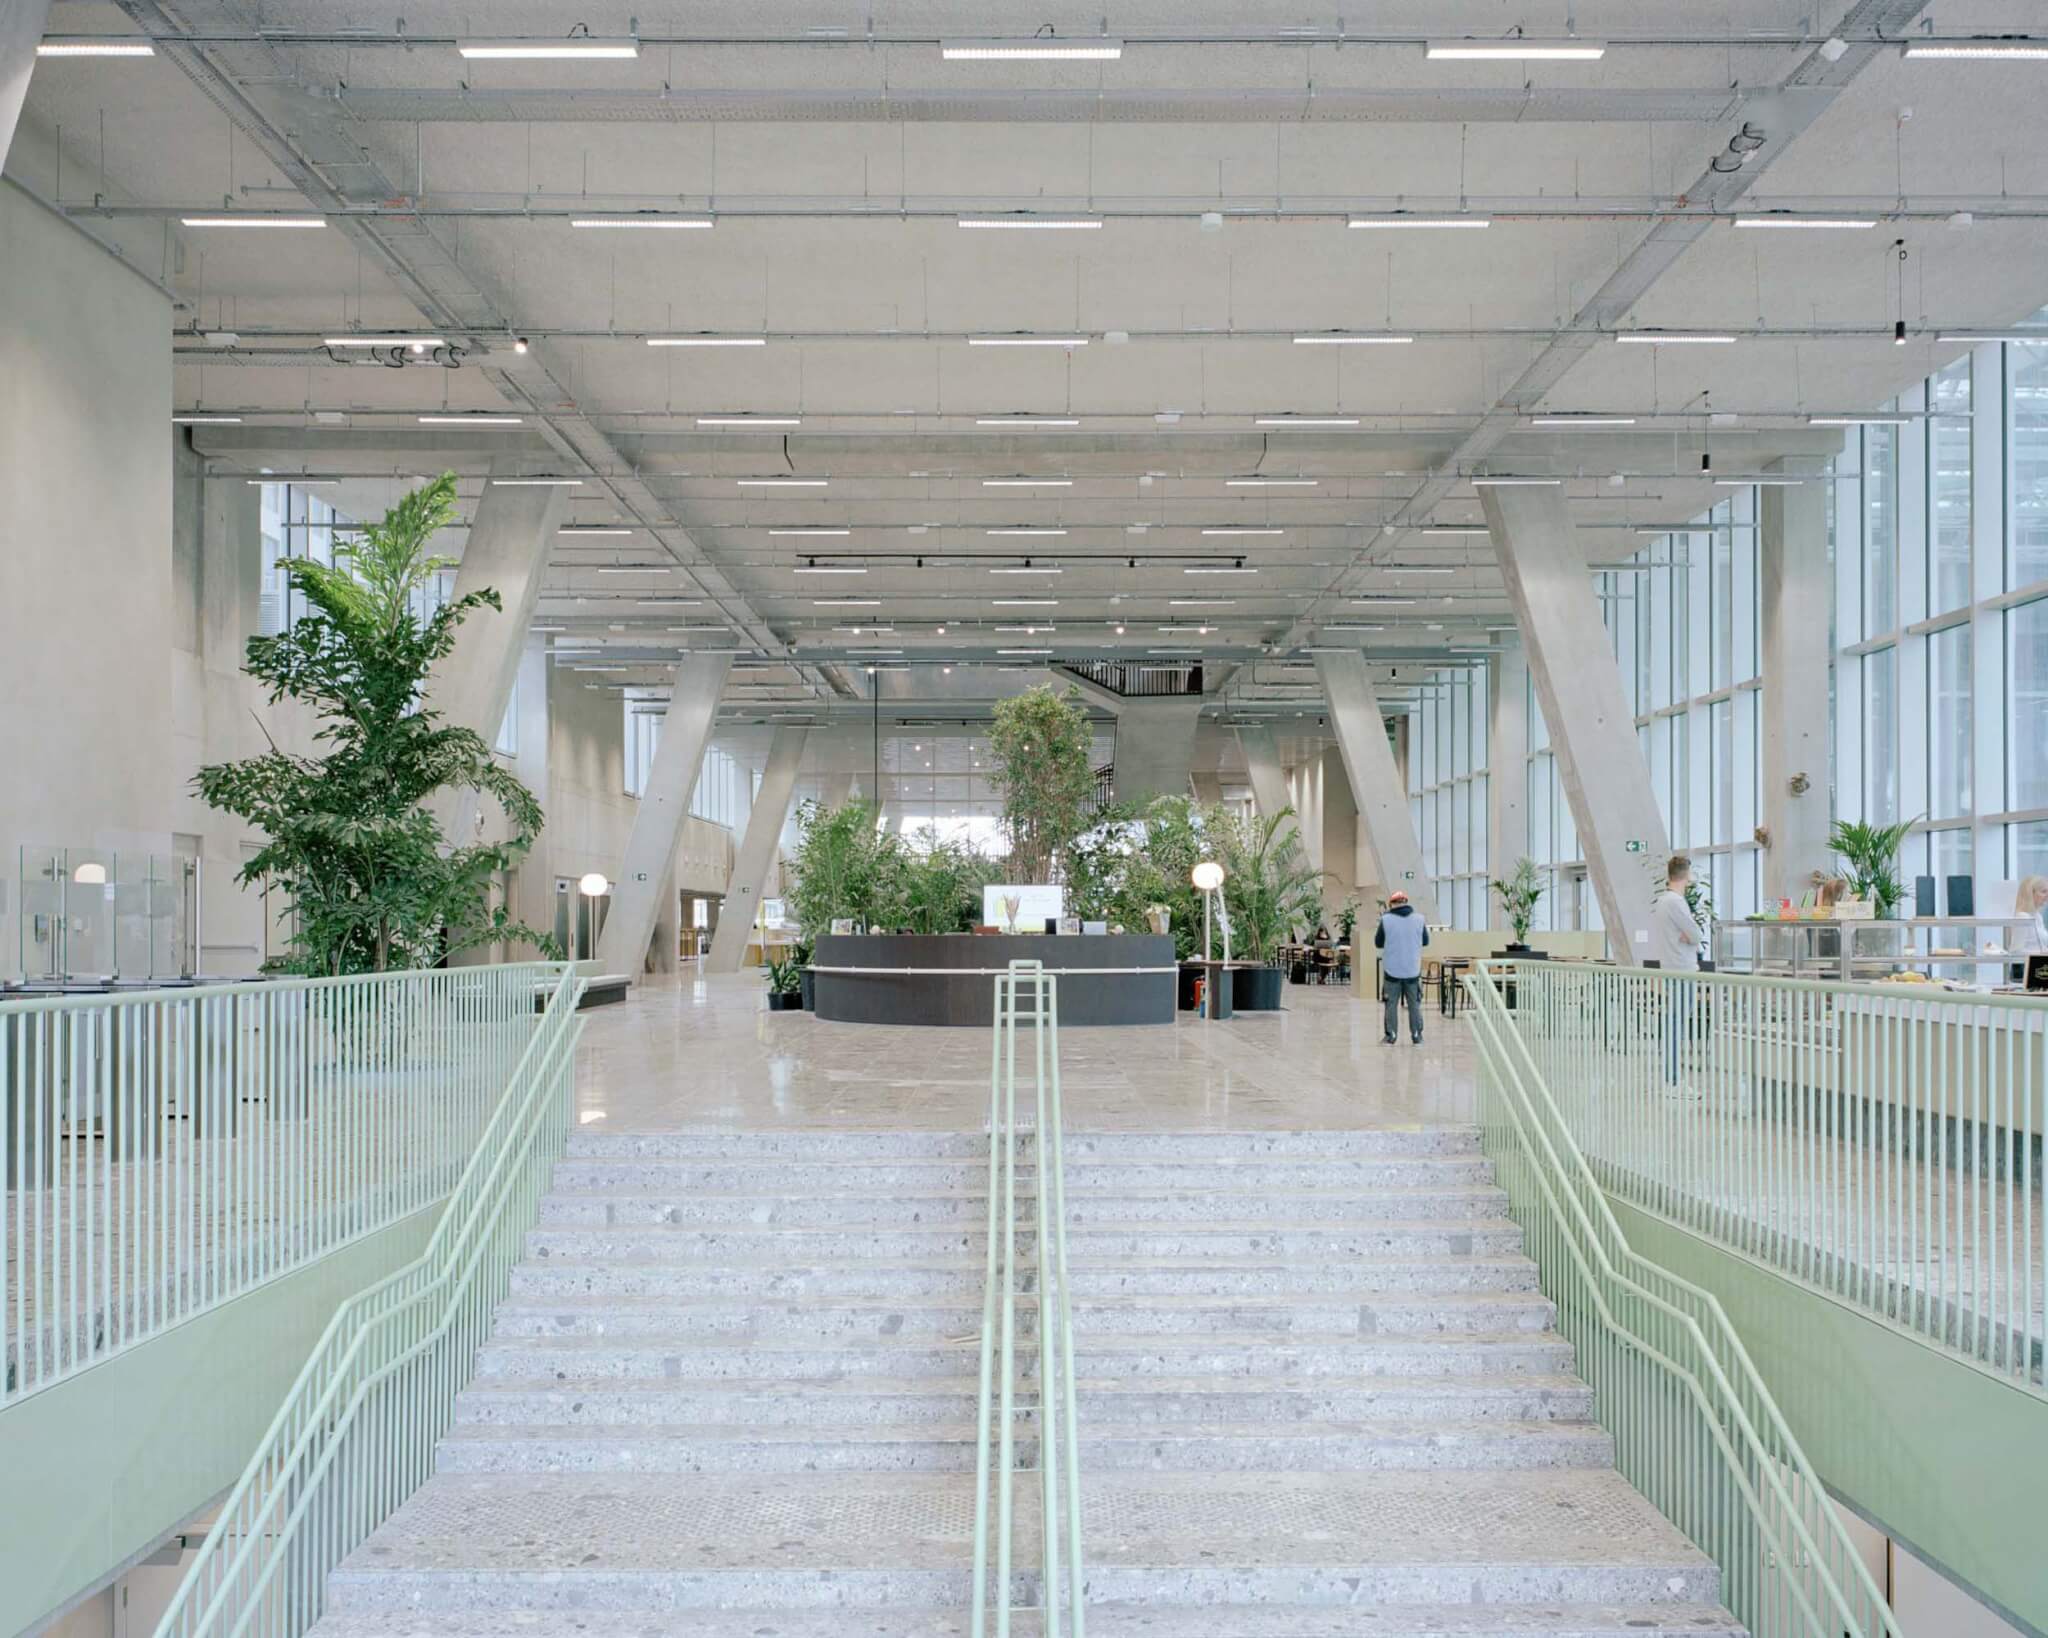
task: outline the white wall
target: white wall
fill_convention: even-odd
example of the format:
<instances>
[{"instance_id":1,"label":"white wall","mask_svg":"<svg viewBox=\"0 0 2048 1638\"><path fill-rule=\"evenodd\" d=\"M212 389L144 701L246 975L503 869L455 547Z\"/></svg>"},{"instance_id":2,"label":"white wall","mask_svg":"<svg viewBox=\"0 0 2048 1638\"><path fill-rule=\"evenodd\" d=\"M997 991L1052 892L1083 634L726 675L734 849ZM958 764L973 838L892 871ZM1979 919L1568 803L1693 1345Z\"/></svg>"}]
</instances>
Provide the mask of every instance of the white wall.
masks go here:
<instances>
[{"instance_id":1,"label":"white wall","mask_svg":"<svg viewBox=\"0 0 2048 1638\"><path fill-rule=\"evenodd\" d=\"M17 971L17 869L23 844L84 846L168 853L173 826L171 482L169 308L159 292L9 184L0 180L0 884L0 970Z\"/></svg>"}]
</instances>

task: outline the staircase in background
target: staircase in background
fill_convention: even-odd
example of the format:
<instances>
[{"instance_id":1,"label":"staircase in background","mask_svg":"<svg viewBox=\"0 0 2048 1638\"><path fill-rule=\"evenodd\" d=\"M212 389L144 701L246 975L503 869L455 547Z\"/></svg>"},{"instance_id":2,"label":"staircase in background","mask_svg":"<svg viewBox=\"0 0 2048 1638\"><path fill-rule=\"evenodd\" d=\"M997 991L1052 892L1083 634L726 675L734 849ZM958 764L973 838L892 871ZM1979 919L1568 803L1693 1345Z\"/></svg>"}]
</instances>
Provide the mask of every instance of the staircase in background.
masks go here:
<instances>
[{"instance_id":1,"label":"staircase in background","mask_svg":"<svg viewBox=\"0 0 2048 1638\"><path fill-rule=\"evenodd\" d=\"M1070 1134L1066 1144L1090 1631L1102 1638L1735 1638L1713 1567L1611 1469L1611 1452L1472 1133L1451 1128L1288 1133ZM966 1631L987 1143L979 1133L576 1134L429 1482L333 1574L320 1638L474 1634L947 1638ZM1036 1604L1036 1505L1020 1493L1017 1526L1020 1599Z\"/></svg>"}]
</instances>

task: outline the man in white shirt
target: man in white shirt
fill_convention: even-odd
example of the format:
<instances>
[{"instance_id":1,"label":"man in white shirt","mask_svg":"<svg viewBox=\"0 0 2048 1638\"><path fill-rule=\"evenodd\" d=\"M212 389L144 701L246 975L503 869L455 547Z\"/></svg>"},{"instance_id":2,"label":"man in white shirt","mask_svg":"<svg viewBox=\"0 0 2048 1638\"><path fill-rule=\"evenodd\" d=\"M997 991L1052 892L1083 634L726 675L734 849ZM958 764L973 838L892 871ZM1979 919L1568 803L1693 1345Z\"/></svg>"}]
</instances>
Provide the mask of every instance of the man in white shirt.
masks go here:
<instances>
[{"instance_id":1,"label":"man in white shirt","mask_svg":"<svg viewBox=\"0 0 2048 1638\"><path fill-rule=\"evenodd\" d=\"M1702 937L1700 927L1684 894L1693 877L1689 857L1674 854L1667 863L1667 886L1653 903L1650 932L1651 955L1662 971L1689 974L1698 972ZM1667 1082L1675 1084L1678 1080L1679 1056L1693 1002L1693 983L1675 980L1663 986L1667 1024Z\"/></svg>"}]
</instances>

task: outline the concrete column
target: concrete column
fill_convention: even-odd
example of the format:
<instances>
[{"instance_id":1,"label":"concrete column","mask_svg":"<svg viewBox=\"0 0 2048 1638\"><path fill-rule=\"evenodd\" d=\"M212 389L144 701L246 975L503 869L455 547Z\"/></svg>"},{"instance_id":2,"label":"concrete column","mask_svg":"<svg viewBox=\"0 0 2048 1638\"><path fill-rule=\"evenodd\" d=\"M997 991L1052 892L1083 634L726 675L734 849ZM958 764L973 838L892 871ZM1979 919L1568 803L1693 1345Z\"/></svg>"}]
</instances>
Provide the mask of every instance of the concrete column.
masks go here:
<instances>
[{"instance_id":1,"label":"concrete column","mask_svg":"<svg viewBox=\"0 0 2048 1638\"><path fill-rule=\"evenodd\" d=\"M432 683L433 704L449 726L468 728L490 741L496 737L510 699L555 536L566 505L567 488L551 486L497 486L486 481L456 574L454 598L493 588L502 600L502 609L478 608L460 626L452 652L437 666ZM502 460L493 463L492 477L514 475Z\"/></svg>"},{"instance_id":2,"label":"concrete column","mask_svg":"<svg viewBox=\"0 0 2048 1638\"><path fill-rule=\"evenodd\" d=\"M744 835L736 853L725 896L723 917L704 968L708 975L738 972L759 907L761 891L775 858L777 846L789 812L809 733L805 727L775 729L761 783L750 808Z\"/></svg>"},{"instance_id":3,"label":"concrete column","mask_svg":"<svg viewBox=\"0 0 2048 1638\"><path fill-rule=\"evenodd\" d=\"M5 164L36 60L36 46L46 32L50 0L8 0L0 6L0 164Z\"/></svg>"},{"instance_id":4,"label":"concrete column","mask_svg":"<svg viewBox=\"0 0 2048 1638\"><path fill-rule=\"evenodd\" d=\"M1624 964L1637 964L1648 954L1650 908L1662 882L1669 838L1637 740L1633 718L1561 485L1482 486L1479 492L1504 580L1524 641L1527 663L1599 902L1611 952Z\"/></svg>"},{"instance_id":5,"label":"concrete column","mask_svg":"<svg viewBox=\"0 0 2048 1638\"><path fill-rule=\"evenodd\" d=\"M1261 818L1269 818L1291 805L1284 774L1271 728L1261 724L1240 724L1235 729L1241 749L1245 757L1256 811Z\"/></svg>"},{"instance_id":6,"label":"concrete column","mask_svg":"<svg viewBox=\"0 0 2048 1638\"><path fill-rule=\"evenodd\" d=\"M1487 878L1504 880L1528 851L1527 802L1527 656L1519 640L1512 640L1490 661L1489 737L1487 751L1488 793L1487 818ZM1505 930L1509 924L1497 898L1488 888L1489 926Z\"/></svg>"},{"instance_id":7,"label":"concrete column","mask_svg":"<svg viewBox=\"0 0 2048 1638\"><path fill-rule=\"evenodd\" d=\"M1162 699L1118 698L1112 799L1119 802L1143 802L1160 795L1184 796L1188 793L1202 700L1199 696L1182 696Z\"/></svg>"},{"instance_id":8,"label":"concrete column","mask_svg":"<svg viewBox=\"0 0 2048 1638\"><path fill-rule=\"evenodd\" d=\"M669 873L731 662L730 653L699 653L682 656L677 668L669 707L627 843L620 881L615 886L596 961L600 971L640 977L654 929L661 887Z\"/></svg>"},{"instance_id":9,"label":"concrete column","mask_svg":"<svg viewBox=\"0 0 2048 1638\"><path fill-rule=\"evenodd\" d=\"M1219 805L1224 798L1219 774L1213 771L1192 773L1190 777L1195 801L1206 806Z\"/></svg>"},{"instance_id":10,"label":"concrete column","mask_svg":"<svg viewBox=\"0 0 2048 1638\"><path fill-rule=\"evenodd\" d=\"M1404 786L1388 742L1385 719L1362 654L1346 653L1317 656L1317 667L1361 827L1371 842L1385 887L1406 891L1417 910L1433 923L1437 920L1432 891L1421 857Z\"/></svg>"},{"instance_id":11,"label":"concrete column","mask_svg":"<svg viewBox=\"0 0 2048 1638\"><path fill-rule=\"evenodd\" d=\"M651 968L655 974L672 974L679 968L682 925L681 903L674 868L672 865L661 885L658 896L654 931L651 941Z\"/></svg>"},{"instance_id":12,"label":"concrete column","mask_svg":"<svg viewBox=\"0 0 2048 1638\"><path fill-rule=\"evenodd\" d=\"M1325 873L1322 889L1324 900L1333 912L1355 893L1358 883L1355 871L1359 850L1357 840L1360 830L1356 802L1337 748L1326 748L1322 756L1320 784L1322 803L1319 868Z\"/></svg>"},{"instance_id":13,"label":"concrete column","mask_svg":"<svg viewBox=\"0 0 2048 1638\"><path fill-rule=\"evenodd\" d=\"M828 810L834 810L846 804L853 797L854 775L849 772L827 774L824 779L821 801L823 807Z\"/></svg>"},{"instance_id":14,"label":"concrete column","mask_svg":"<svg viewBox=\"0 0 2048 1638\"><path fill-rule=\"evenodd\" d=\"M1761 687L1760 753L1763 827L1770 838L1760 857L1760 889L1764 900L1801 895L1813 870L1828 866L1829 744L1828 634L1832 586L1827 555L1825 485L1818 479L1800 486L1763 486L1760 490L1759 570Z\"/></svg>"}]
</instances>

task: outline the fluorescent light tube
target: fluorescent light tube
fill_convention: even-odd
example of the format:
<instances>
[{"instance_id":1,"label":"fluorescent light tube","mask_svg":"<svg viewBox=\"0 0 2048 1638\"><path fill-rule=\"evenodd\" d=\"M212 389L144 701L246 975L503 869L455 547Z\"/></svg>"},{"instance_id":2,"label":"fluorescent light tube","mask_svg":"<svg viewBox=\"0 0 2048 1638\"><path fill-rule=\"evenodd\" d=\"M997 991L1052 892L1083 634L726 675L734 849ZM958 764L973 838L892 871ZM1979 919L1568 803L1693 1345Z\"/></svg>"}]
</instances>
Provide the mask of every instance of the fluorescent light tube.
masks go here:
<instances>
[{"instance_id":1,"label":"fluorescent light tube","mask_svg":"<svg viewBox=\"0 0 2048 1638\"><path fill-rule=\"evenodd\" d=\"M709 230L715 225L714 218L671 215L650 212L641 214L578 217L569 219L573 229L609 229Z\"/></svg>"},{"instance_id":2,"label":"fluorescent light tube","mask_svg":"<svg viewBox=\"0 0 2048 1638\"><path fill-rule=\"evenodd\" d=\"M1043 575L1064 573L1063 568L1056 566L1024 566L1020 567L992 567L987 571L993 575Z\"/></svg>"},{"instance_id":3,"label":"fluorescent light tube","mask_svg":"<svg viewBox=\"0 0 2048 1638\"><path fill-rule=\"evenodd\" d=\"M864 575L869 571L863 566L808 565L794 567L793 573L815 575Z\"/></svg>"},{"instance_id":4,"label":"fluorescent light tube","mask_svg":"<svg viewBox=\"0 0 2048 1638\"><path fill-rule=\"evenodd\" d=\"M1857 230L1875 228L1875 218L1816 217L1785 213L1768 213L1759 215L1739 216L1734 220L1737 228L1791 228Z\"/></svg>"},{"instance_id":5,"label":"fluorescent light tube","mask_svg":"<svg viewBox=\"0 0 2048 1638\"><path fill-rule=\"evenodd\" d=\"M478 60L617 60L636 59L639 54L638 41L633 39L607 39L584 36L552 39L505 38L464 40L457 43L457 50L464 58Z\"/></svg>"},{"instance_id":6,"label":"fluorescent light tube","mask_svg":"<svg viewBox=\"0 0 2048 1638\"><path fill-rule=\"evenodd\" d=\"M880 599L849 599L814 599L812 606L822 608L880 607Z\"/></svg>"},{"instance_id":7,"label":"fluorescent light tube","mask_svg":"<svg viewBox=\"0 0 2048 1638\"><path fill-rule=\"evenodd\" d=\"M1153 647L1146 650L1147 654L1153 656L1180 656L1187 657L1200 655L1201 650L1194 648L1160 647Z\"/></svg>"},{"instance_id":8,"label":"fluorescent light tube","mask_svg":"<svg viewBox=\"0 0 2048 1638\"><path fill-rule=\"evenodd\" d=\"M1907 45L1904 55L1909 58L1987 60L2003 59L2020 60L2048 60L2048 44L2022 41L2005 42L1988 40L1952 43L1933 42Z\"/></svg>"},{"instance_id":9,"label":"fluorescent light tube","mask_svg":"<svg viewBox=\"0 0 2048 1638\"><path fill-rule=\"evenodd\" d=\"M287 484L295 488L319 486L334 486L339 480L313 478L279 474L245 480L250 486L259 486L269 484Z\"/></svg>"},{"instance_id":10,"label":"fluorescent light tube","mask_svg":"<svg viewBox=\"0 0 2048 1638\"><path fill-rule=\"evenodd\" d=\"M1200 532L1203 536L1280 536L1288 532L1283 528L1273 527L1225 526L1203 527Z\"/></svg>"},{"instance_id":11,"label":"fluorescent light tube","mask_svg":"<svg viewBox=\"0 0 2048 1638\"><path fill-rule=\"evenodd\" d=\"M809 479L790 478L786 479L736 479L736 484L740 487L780 488L800 488L827 487L829 480L823 479Z\"/></svg>"},{"instance_id":12,"label":"fluorescent light tube","mask_svg":"<svg viewBox=\"0 0 2048 1638\"><path fill-rule=\"evenodd\" d=\"M1006 598L1004 599L990 599L991 606L998 607L1057 607L1059 599Z\"/></svg>"},{"instance_id":13,"label":"fluorescent light tube","mask_svg":"<svg viewBox=\"0 0 2048 1638\"><path fill-rule=\"evenodd\" d=\"M151 57L155 55L153 44L146 40L107 36L63 39L44 39L37 44L37 56L42 57L104 57L127 58Z\"/></svg>"},{"instance_id":14,"label":"fluorescent light tube","mask_svg":"<svg viewBox=\"0 0 2048 1638\"><path fill-rule=\"evenodd\" d=\"M558 535L591 537L608 536L629 536L635 532L634 528L617 526L568 525L558 528Z\"/></svg>"},{"instance_id":15,"label":"fluorescent light tube","mask_svg":"<svg viewBox=\"0 0 2048 1638\"><path fill-rule=\"evenodd\" d=\"M1087 346L1090 338L1082 336L994 335L968 336L967 341L969 346L1002 347L1054 347L1070 349Z\"/></svg>"},{"instance_id":16,"label":"fluorescent light tube","mask_svg":"<svg viewBox=\"0 0 2048 1638\"><path fill-rule=\"evenodd\" d=\"M1614 339L1619 343L1661 345L1708 345L1731 344L1737 339L1733 334L1702 333L1651 330L1618 331Z\"/></svg>"},{"instance_id":17,"label":"fluorescent light tube","mask_svg":"<svg viewBox=\"0 0 2048 1638\"><path fill-rule=\"evenodd\" d=\"M946 40L941 42L942 59L960 61L1110 61L1121 59L1123 41L1104 38L1071 40L1048 37L1031 37L1017 40Z\"/></svg>"},{"instance_id":18,"label":"fluorescent light tube","mask_svg":"<svg viewBox=\"0 0 2048 1638\"><path fill-rule=\"evenodd\" d=\"M1032 416L1020 416L1002 417L978 417L975 423L980 426L1001 427L1075 427L1079 425L1079 418Z\"/></svg>"},{"instance_id":19,"label":"fluorescent light tube","mask_svg":"<svg viewBox=\"0 0 2048 1638\"><path fill-rule=\"evenodd\" d=\"M1878 426L1901 427L1910 424L1912 417L1903 416L1872 415L1868 416L1808 416L1808 424L1812 426L1839 427Z\"/></svg>"},{"instance_id":20,"label":"fluorescent light tube","mask_svg":"<svg viewBox=\"0 0 2048 1638\"><path fill-rule=\"evenodd\" d=\"M1488 486L1558 486L1564 481L1560 478L1553 477L1500 476L1477 475L1466 480L1475 487Z\"/></svg>"},{"instance_id":21,"label":"fluorescent light tube","mask_svg":"<svg viewBox=\"0 0 2048 1638\"><path fill-rule=\"evenodd\" d=\"M242 424L243 417L235 415L188 414L171 416L172 424L195 425L224 424Z\"/></svg>"},{"instance_id":22,"label":"fluorescent light tube","mask_svg":"<svg viewBox=\"0 0 2048 1638\"><path fill-rule=\"evenodd\" d=\"M1360 424L1358 418L1291 416L1256 417L1255 424L1259 426L1316 428L1321 427L1354 427Z\"/></svg>"},{"instance_id":23,"label":"fluorescent light tube","mask_svg":"<svg viewBox=\"0 0 2048 1638\"><path fill-rule=\"evenodd\" d=\"M1184 598L1169 599L1169 606L1193 608L1224 606L1234 606L1237 600L1233 598L1210 598L1206 599Z\"/></svg>"},{"instance_id":24,"label":"fluorescent light tube","mask_svg":"<svg viewBox=\"0 0 2048 1638\"><path fill-rule=\"evenodd\" d=\"M416 417L417 424L451 426L474 425L523 425L523 418L515 415L507 415L479 412L468 414L423 414Z\"/></svg>"},{"instance_id":25,"label":"fluorescent light tube","mask_svg":"<svg viewBox=\"0 0 2048 1638\"><path fill-rule=\"evenodd\" d=\"M1431 40L1426 49L1426 58L1435 60L1490 61L1590 61L1602 59L1606 49L1604 44L1587 41L1565 41L1549 42L1514 39L1478 40Z\"/></svg>"},{"instance_id":26,"label":"fluorescent light tube","mask_svg":"<svg viewBox=\"0 0 2048 1638\"><path fill-rule=\"evenodd\" d=\"M999 625L993 629L999 634L1023 635L1032 636L1044 632L1056 632L1057 626L1049 624L1011 626Z\"/></svg>"},{"instance_id":27,"label":"fluorescent light tube","mask_svg":"<svg viewBox=\"0 0 2048 1638\"><path fill-rule=\"evenodd\" d=\"M1780 487L1801 486L1809 480L1803 476L1787 476L1766 475L1747 478L1723 478L1715 480L1716 487L1736 487L1759 486Z\"/></svg>"},{"instance_id":28,"label":"fluorescent light tube","mask_svg":"<svg viewBox=\"0 0 2048 1638\"><path fill-rule=\"evenodd\" d=\"M1256 574L1260 571L1254 567L1223 566L1219 567L1205 566L1184 567L1183 573L1187 575L1251 575Z\"/></svg>"},{"instance_id":29,"label":"fluorescent light tube","mask_svg":"<svg viewBox=\"0 0 2048 1638\"><path fill-rule=\"evenodd\" d=\"M1053 527L1003 527L986 529L985 534L989 536L1064 536L1068 532L1065 528Z\"/></svg>"},{"instance_id":30,"label":"fluorescent light tube","mask_svg":"<svg viewBox=\"0 0 2048 1638\"><path fill-rule=\"evenodd\" d=\"M664 565L599 565L596 573L617 575L630 574L657 574L666 575L673 572L672 566Z\"/></svg>"},{"instance_id":31,"label":"fluorescent light tube","mask_svg":"<svg viewBox=\"0 0 2048 1638\"><path fill-rule=\"evenodd\" d=\"M1072 480L1062 479L985 479L980 481L983 487L1010 487L1029 488L1072 487Z\"/></svg>"},{"instance_id":32,"label":"fluorescent light tube","mask_svg":"<svg viewBox=\"0 0 2048 1638\"><path fill-rule=\"evenodd\" d=\"M712 415L695 417L696 425L708 427L792 427L801 425L801 417L754 416L744 415Z\"/></svg>"},{"instance_id":33,"label":"fluorescent light tube","mask_svg":"<svg viewBox=\"0 0 2048 1638\"><path fill-rule=\"evenodd\" d=\"M493 487L570 487L581 486L584 480L572 477L527 477L501 478L493 477L488 480Z\"/></svg>"},{"instance_id":34,"label":"fluorescent light tube","mask_svg":"<svg viewBox=\"0 0 2048 1638\"><path fill-rule=\"evenodd\" d=\"M724 348L765 347L767 338L754 336L678 335L648 337L645 344L650 347L689 347Z\"/></svg>"},{"instance_id":35,"label":"fluorescent light tube","mask_svg":"<svg viewBox=\"0 0 2048 1638\"><path fill-rule=\"evenodd\" d=\"M1294 345L1403 345L1412 343L1413 336L1375 333L1361 333L1333 334L1297 334L1292 339Z\"/></svg>"},{"instance_id":36,"label":"fluorescent light tube","mask_svg":"<svg viewBox=\"0 0 2048 1638\"><path fill-rule=\"evenodd\" d=\"M1636 424L1635 417L1611 417L1595 415L1559 414L1532 417L1531 425L1535 427L1602 426L1630 426Z\"/></svg>"},{"instance_id":37,"label":"fluorescent light tube","mask_svg":"<svg viewBox=\"0 0 2048 1638\"><path fill-rule=\"evenodd\" d=\"M998 648L997 653L1001 656L1050 656L1054 651L1049 648Z\"/></svg>"},{"instance_id":38,"label":"fluorescent light tube","mask_svg":"<svg viewBox=\"0 0 2048 1638\"><path fill-rule=\"evenodd\" d=\"M1318 486L1319 480L1300 478L1240 478L1225 480L1226 487L1313 487Z\"/></svg>"},{"instance_id":39,"label":"fluorescent light tube","mask_svg":"<svg viewBox=\"0 0 2048 1638\"><path fill-rule=\"evenodd\" d=\"M438 336L394 335L350 335L325 338L323 344L330 348L404 347L429 348L445 345L445 339Z\"/></svg>"},{"instance_id":40,"label":"fluorescent light tube","mask_svg":"<svg viewBox=\"0 0 2048 1638\"><path fill-rule=\"evenodd\" d=\"M1095 230L1102 227L1101 218L1034 216L1026 213L1007 216L964 216L957 219L957 225L964 229L1010 229L1060 231Z\"/></svg>"},{"instance_id":41,"label":"fluorescent light tube","mask_svg":"<svg viewBox=\"0 0 2048 1638\"><path fill-rule=\"evenodd\" d=\"M1490 218L1479 216L1427 216L1400 214L1357 216L1348 219L1347 226L1353 229L1481 229L1491 226Z\"/></svg>"},{"instance_id":42,"label":"fluorescent light tube","mask_svg":"<svg viewBox=\"0 0 2048 1638\"><path fill-rule=\"evenodd\" d=\"M326 217L316 215L308 216L268 215L253 213L185 217L181 218L182 225L190 227L263 227L286 228L318 228L326 226Z\"/></svg>"},{"instance_id":43,"label":"fluorescent light tube","mask_svg":"<svg viewBox=\"0 0 2048 1638\"><path fill-rule=\"evenodd\" d=\"M796 537L845 537L851 534L850 528L842 527L822 526L818 527L797 527L771 528L766 532L771 536Z\"/></svg>"}]
</instances>

